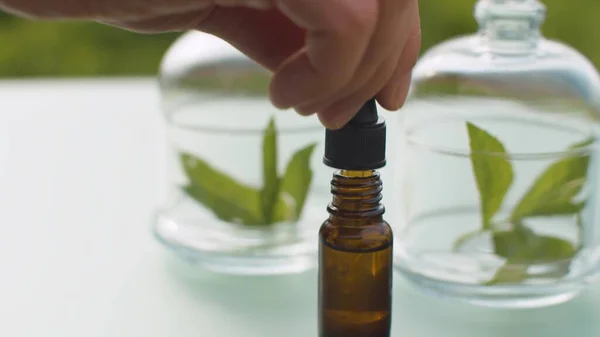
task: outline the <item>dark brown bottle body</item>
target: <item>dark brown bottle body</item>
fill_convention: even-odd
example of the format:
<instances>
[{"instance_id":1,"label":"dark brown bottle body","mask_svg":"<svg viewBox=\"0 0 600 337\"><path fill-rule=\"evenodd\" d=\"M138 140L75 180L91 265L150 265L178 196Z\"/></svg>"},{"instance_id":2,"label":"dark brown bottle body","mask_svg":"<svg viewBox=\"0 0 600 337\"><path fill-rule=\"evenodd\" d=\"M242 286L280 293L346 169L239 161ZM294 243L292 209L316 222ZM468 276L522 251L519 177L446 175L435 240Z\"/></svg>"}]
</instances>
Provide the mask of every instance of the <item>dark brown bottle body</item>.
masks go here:
<instances>
[{"instance_id":1,"label":"dark brown bottle body","mask_svg":"<svg viewBox=\"0 0 600 337\"><path fill-rule=\"evenodd\" d=\"M319 260L319 337L389 337L391 328L393 240L392 230L382 217L384 210L381 200L382 184L378 173L371 171L342 171L336 173L332 182L333 201L328 208L330 216L320 229Z\"/></svg>"}]
</instances>

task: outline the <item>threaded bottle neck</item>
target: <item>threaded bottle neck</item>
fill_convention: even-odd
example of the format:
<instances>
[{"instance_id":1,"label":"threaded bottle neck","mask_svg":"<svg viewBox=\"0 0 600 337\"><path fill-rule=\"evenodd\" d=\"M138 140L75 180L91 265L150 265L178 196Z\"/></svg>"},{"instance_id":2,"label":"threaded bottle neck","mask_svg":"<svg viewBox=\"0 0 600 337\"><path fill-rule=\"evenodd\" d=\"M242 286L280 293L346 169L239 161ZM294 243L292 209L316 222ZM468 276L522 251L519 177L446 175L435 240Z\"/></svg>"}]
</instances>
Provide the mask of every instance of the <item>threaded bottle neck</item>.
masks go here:
<instances>
[{"instance_id":1,"label":"threaded bottle neck","mask_svg":"<svg viewBox=\"0 0 600 337\"><path fill-rule=\"evenodd\" d=\"M355 221L368 220L382 216L385 211L382 201L382 195L383 185L378 172L373 170L363 171L352 171L342 170L335 173L331 182L332 201L328 207L328 211L331 216Z\"/></svg>"}]
</instances>

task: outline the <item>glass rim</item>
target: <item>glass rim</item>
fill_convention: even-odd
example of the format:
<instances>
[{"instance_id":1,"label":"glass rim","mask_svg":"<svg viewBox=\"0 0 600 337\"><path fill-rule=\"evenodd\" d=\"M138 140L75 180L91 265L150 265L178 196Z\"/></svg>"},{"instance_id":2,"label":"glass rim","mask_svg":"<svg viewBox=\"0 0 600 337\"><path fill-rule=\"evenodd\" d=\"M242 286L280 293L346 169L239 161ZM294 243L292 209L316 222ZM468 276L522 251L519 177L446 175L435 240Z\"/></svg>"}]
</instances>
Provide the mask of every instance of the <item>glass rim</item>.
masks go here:
<instances>
[{"instance_id":1,"label":"glass rim","mask_svg":"<svg viewBox=\"0 0 600 337\"><path fill-rule=\"evenodd\" d=\"M590 155L593 151L598 149L597 135L591 129L585 133L575 127L566 125L557 126L549 122L541 121L534 121L538 126L542 125L555 129L568 130L594 140L589 144L576 148L554 151L522 152L513 153L486 151L472 151L469 149L463 149L455 147L446 147L429 144L425 141L421 140L416 134L419 130L427 127L427 120L424 121L403 130L407 145L423 149L435 153L457 157L462 157L469 158L473 155L494 156L505 158L512 161L517 160L541 160L550 159L558 157L572 157ZM488 120L503 120L507 118L495 117L482 117ZM523 123L533 123L533 120L524 120ZM445 121L459 120L460 119L448 118Z\"/></svg>"}]
</instances>

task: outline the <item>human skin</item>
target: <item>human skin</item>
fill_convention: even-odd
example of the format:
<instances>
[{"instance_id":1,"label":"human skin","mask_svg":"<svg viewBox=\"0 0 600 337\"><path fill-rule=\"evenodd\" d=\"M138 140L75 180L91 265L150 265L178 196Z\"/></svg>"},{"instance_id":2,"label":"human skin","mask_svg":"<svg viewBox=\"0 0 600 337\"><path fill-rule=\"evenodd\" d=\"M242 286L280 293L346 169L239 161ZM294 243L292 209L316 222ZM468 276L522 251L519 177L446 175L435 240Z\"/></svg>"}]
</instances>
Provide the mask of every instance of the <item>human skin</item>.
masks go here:
<instances>
[{"instance_id":1,"label":"human skin","mask_svg":"<svg viewBox=\"0 0 600 337\"><path fill-rule=\"evenodd\" d=\"M194 30L199 30L222 38L257 62L273 72L269 98L275 106L282 109L294 108L301 115L317 114L324 127L335 129L347 123L365 101L373 97L387 110L398 110L405 102L410 84L411 72L419 54L421 35L417 0L0 0L0 8L16 15L38 20L80 20L93 21L141 33L153 33Z\"/></svg>"}]
</instances>

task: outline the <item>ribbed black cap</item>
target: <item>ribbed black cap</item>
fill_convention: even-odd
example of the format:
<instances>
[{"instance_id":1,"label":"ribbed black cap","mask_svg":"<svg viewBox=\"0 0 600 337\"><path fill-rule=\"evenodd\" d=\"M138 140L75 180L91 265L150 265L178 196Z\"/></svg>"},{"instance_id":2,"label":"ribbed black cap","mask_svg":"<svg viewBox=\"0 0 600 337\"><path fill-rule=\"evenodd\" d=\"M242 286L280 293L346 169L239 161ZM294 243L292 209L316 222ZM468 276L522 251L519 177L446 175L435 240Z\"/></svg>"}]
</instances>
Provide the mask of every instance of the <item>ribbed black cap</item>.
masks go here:
<instances>
[{"instance_id":1,"label":"ribbed black cap","mask_svg":"<svg viewBox=\"0 0 600 337\"><path fill-rule=\"evenodd\" d=\"M380 168L386 166L386 128L385 121L378 114L375 99L371 99L363 105L359 111L351 121L342 128L335 130L326 130L325 141L325 153L323 161L325 165L333 168L347 170L370 170Z\"/></svg>"}]
</instances>

